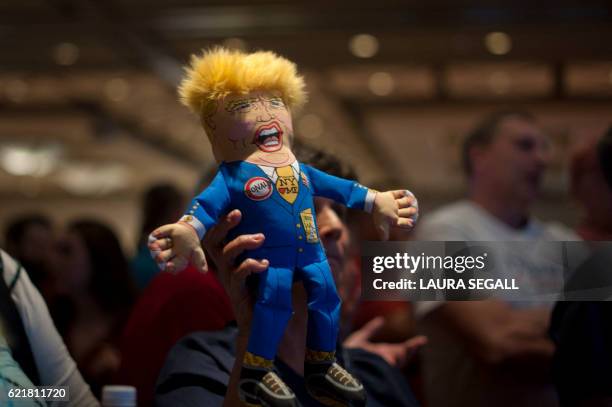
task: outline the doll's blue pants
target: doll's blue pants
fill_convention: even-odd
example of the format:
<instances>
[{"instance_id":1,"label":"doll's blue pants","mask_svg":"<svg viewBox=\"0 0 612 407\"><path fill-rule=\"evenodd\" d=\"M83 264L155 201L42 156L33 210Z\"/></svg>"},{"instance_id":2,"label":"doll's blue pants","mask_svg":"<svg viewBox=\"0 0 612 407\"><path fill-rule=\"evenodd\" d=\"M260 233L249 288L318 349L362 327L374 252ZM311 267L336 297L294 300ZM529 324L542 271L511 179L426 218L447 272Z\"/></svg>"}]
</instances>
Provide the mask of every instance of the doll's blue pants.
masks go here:
<instances>
[{"instance_id":1,"label":"doll's blue pants","mask_svg":"<svg viewBox=\"0 0 612 407\"><path fill-rule=\"evenodd\" d=\"M307 294L308 319L307 338L307 346L310 350L329 352L335 351L341 302L338 296L330 267L326 260L295 269L270 267L265 271L259 274L259 281L257 298L254 308L250 335L247 350L253 354L268 360L273 360L285 329L292 313L292 287L294 280L302 280Z\"/></svg>"}]
</instances>

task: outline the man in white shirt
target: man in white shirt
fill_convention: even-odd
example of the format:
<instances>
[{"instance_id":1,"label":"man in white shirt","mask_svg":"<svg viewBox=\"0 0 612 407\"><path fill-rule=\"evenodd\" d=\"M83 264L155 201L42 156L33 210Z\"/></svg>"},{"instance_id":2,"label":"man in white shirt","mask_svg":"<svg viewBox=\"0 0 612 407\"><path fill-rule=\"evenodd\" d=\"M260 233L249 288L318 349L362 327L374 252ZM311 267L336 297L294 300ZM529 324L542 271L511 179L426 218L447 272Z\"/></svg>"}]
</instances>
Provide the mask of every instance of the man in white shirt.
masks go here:
<instances>
[{"instance_id":1,"label":"man in white shirt","mask_svg":"<svg viewBox=\"0 0 612 407\"><path fill-rule=\"evenodd\" d=\"M550 382L548 368L554 348L547 334L552 304L511 303L497 299L484 301L442 302L424 302L417 305L417 316L420 328L429 338L429 344L423 355L425 391L430 406L505 406L528 405L557 406L556 396ZM464 165L468 179L468 198L440 209L422 219L417 234L418 240L445 241L503 241L576 240L575 235L561 226L545 224L530 216L530 209L540 189L540 182L548 162L548 142L531 115L523 112L508 111L495 113L488 117L467 137L463 150ZM529 282L533 287L550 283L532 272L534 279ZM538 256L525 259L529 267L537 268Z\"/></svg>"}]
</instances>

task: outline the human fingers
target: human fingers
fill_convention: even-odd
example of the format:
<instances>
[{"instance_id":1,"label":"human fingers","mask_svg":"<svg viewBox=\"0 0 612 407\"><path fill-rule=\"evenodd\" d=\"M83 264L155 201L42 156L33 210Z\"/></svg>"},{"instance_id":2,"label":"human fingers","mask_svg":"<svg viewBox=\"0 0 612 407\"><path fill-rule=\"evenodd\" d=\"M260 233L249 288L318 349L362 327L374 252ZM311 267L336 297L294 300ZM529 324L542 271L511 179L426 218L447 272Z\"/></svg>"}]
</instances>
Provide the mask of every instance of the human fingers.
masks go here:
<instances>
[{"instance_id":1,"label":"human fingers","mask_svg":"<svg viewBox=\"0 0 612 407\"><path fill-rule=\"evenodd\" d=\"M408 350L411 351L415 351L426 344L427 344L428 340L427 336L419 335L414 337L413 337L403 342L403 346Z\"/></svg>"},{"instance_id":2,"label":"human fingers","mask_svg":"<svg viewBox=\"0 0 612 407\"><path fill-rule=\"evenodd\" d=\"M251 250L255 249L259 247L263 244L265 237L261 232L257 234L247 235L241 235L237 237L233 240L224 246L221 253L223 258L228 264L232 264L235 259L242 253L246 250Z\"/></svg>"},{"instance_id":3,"label":"human fingers","mask_svg":"<svg viewBox=\"0 0 612 407\"><path fill-rule=\"evenodd\" d=\"M243 280L247 278L250 274L255 273L259 273L264 271L269 267L269 262L267 259L257 260L249 258L245 259L233 273L233 277L239 280Z\"/></svg>"},{"instance_id":4,"label":"human fingers","mask_svg":"<svg viewBox=\"0 0 612 407\"><path fill-rule=\"evenodd\" d=\"M240 210L236 209L231 211L224 217L212 228L206 233L205 242L204 242L207 248L221 245L230 230L239 224L241 220L241 214Z\"/></svg>"},{"instance_id":5,"label":"human fingers","mask_svg":"<svg viewBox=\"0 0 612 407\"><path fill-rule=\"evenodd\" d=\"M402 342L401 347L402 351L398 355L398 366L402 367L420 348L426 344L428 340L426 336L419 335Z\"/></svg>"},{"instance_id":6,"label":"human fingers","mask_svg":"<svg viewBox=\"0 0 612 407\"><path fill-rule=\"evenodd\" d=\"M361 345L365 342L369 342L370 338L384 325L384 318L379 316L371 320L358 330L351 334L346 340L344 344L348 347L356 347Z\"/></svg>"}]
</instances>

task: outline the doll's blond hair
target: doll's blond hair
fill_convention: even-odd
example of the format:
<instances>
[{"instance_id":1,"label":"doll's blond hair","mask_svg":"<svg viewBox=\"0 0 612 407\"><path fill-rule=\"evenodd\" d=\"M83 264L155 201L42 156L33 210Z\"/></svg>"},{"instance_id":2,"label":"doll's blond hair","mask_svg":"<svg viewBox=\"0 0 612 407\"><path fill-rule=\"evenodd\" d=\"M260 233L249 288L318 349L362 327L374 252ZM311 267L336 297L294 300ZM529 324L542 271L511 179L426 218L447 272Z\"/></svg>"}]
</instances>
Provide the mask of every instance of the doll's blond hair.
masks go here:
<instances>
[{"instance_id":1,"label":"doll's blond hair","mask_svg":"<svg viewBox=\"0 0 612 407\"><path fill-rule=\"evenodd\" d=\"M186 75L179 87L179 93L181 102L198 115L205 115L208 108L220 99L230 94L244 94L254 91L274 91L279 93L285 104L292 112L298 109L306 102L306 94L304 90L304 80L297 72L296 65L288 60L269 51L261 51L252 53L230 50L220 47L205 50L199 55L192 55L190 66L186 68Z\"/></svg>"}]
</instances>

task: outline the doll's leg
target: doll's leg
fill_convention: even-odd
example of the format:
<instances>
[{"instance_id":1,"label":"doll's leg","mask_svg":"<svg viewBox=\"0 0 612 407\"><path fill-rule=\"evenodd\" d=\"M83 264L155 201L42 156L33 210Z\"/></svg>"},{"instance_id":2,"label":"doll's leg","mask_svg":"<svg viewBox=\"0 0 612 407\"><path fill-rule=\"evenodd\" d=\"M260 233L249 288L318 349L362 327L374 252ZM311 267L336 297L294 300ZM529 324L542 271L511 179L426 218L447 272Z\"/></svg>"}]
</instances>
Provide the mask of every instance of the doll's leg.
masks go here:
<instances>
[{"instance_id":1,"label":"doll's leg","mask_svg":"<svg viewBox=\"0 0 612 407\"><path fill-rule=\"evenodd\" d=\"M296 405L295 397L293 393L271 369L277 349L291 315L291 293L293 278L293 271L288 269L270 267L264 272L259 275L258 292L251 323L251 331L247 348L243 361L240 384L240 395L243 400L252 405L289 406Z\"/></svg>"},{"instance_id":2,"label":"doll's leg","mask_svg":"<svg viewBox=\"0 0 612 407\"><path fill-rule=\"evenodd\" d=\"M301 275L308 297L308 320L307 347L305 361L305 371L306 388L312 396L324 405L335 406L345 406L351 403L356 406L365 405L365 392L361 383L342 367L335 362L335 354L336 344L339 327L339 317L341 302L338 296L333 278L328 262L324 262L310 264L298 271Z\"/></svg>"},{"instance_id":3,"label":"doll's leg","mask_svg":"<svg viewBox=\"0 0 612 407\"><path fill-rule=\"evenodd\" d=\"M341 302L339 298L328 262L323 262L310 264L298 271L301 275L308 299L307 359L311 356L316 359L325 359L333 361L337 343L337 338L339 327L339 317Z\"/></svg>"},{"instance_id":4,"label":"doll's leg","mask_svg":"<svg viewBox=\"0 0 612 407\"><path fill-rule=\"evenodd\" d=\"M292 302L291 295L293 280L293 270L282 268L270 267L259 275L258 292L256 302L254 306L249 341L247 351L271 362L274 358L279 344L292 312Z\"/></svg>"}]
</instances>

